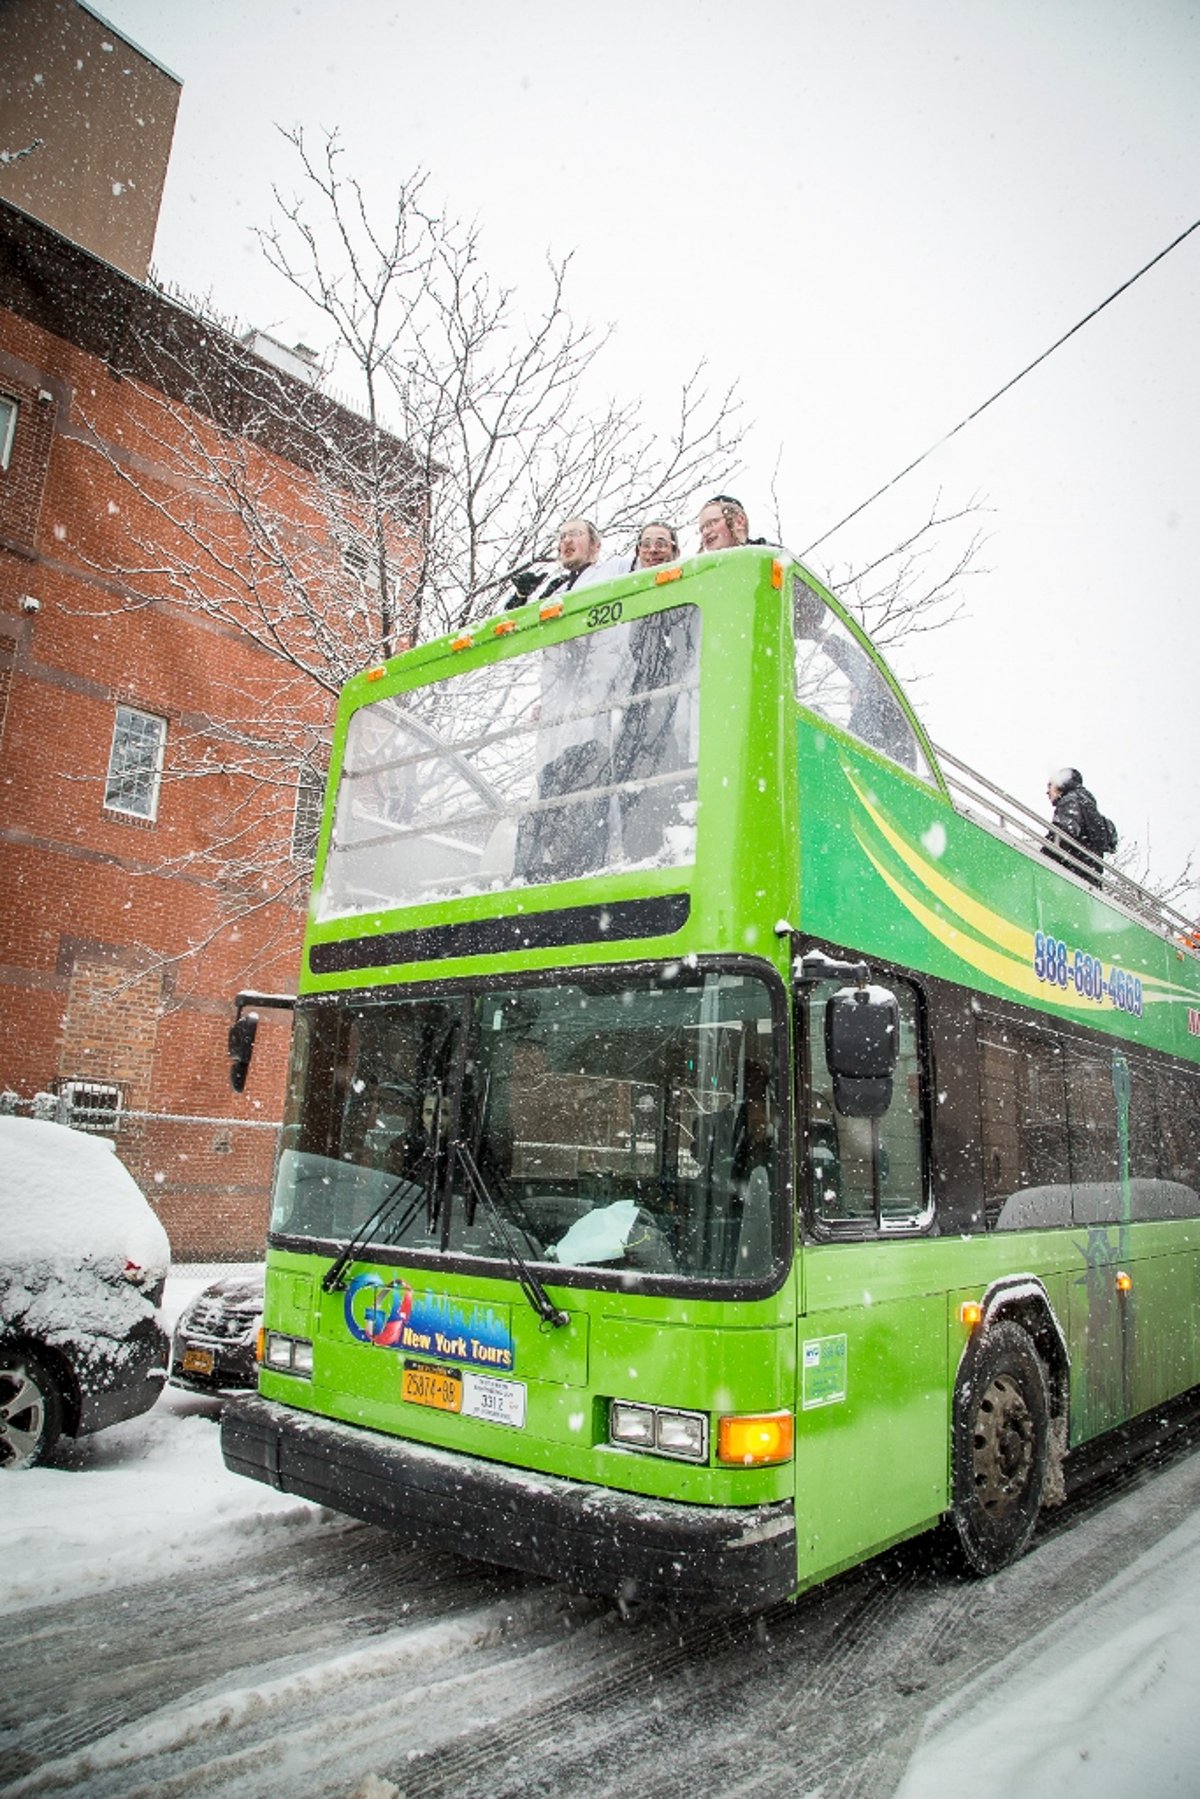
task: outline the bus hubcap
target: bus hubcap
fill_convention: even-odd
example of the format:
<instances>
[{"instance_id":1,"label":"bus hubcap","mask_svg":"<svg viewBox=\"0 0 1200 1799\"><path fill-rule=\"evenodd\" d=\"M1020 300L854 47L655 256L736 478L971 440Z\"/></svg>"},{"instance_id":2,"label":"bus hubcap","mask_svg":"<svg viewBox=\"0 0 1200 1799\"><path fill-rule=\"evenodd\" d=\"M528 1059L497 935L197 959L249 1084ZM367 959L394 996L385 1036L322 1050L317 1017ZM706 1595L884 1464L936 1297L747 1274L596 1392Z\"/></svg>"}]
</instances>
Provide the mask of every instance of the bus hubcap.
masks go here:
<instances>
[{"instance_id":1,"label":"bus hubcap","mask_svg":"<svg viewBox=\"0 0 1200 1799\"><path fill-rule=\"evenodd\" d=\"M981 1399L975 1421L973 1465L976 1499L991 1517L1003 1516L1020 1500L1026 1490L1034 1457L1034 1434L1032 1417L1018 1384L1008 1375L995 1376Z\"/></svg>"}]
</instances>

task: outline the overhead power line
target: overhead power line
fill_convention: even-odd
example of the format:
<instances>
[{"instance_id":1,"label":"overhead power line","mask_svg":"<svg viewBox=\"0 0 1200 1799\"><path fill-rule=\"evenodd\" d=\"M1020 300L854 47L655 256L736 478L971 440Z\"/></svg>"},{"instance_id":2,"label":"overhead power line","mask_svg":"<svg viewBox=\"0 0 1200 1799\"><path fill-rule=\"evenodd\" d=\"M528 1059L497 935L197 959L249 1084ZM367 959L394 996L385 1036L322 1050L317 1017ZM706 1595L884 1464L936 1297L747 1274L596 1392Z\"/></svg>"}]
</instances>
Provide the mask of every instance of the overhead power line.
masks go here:
<instances>
[{"instance_id":1,"label":"overhead power line","mask_svg":"<svg viewBox=\"0 0 1200 1799\"><path fill-rule=\"evenodd\" d=\"M808 555L911 472L1043 362L1200 227L1199 219L1194 222L1031 362L961 420L950 430L811 544L801 554Z\"/></svg>"}]
</instances>

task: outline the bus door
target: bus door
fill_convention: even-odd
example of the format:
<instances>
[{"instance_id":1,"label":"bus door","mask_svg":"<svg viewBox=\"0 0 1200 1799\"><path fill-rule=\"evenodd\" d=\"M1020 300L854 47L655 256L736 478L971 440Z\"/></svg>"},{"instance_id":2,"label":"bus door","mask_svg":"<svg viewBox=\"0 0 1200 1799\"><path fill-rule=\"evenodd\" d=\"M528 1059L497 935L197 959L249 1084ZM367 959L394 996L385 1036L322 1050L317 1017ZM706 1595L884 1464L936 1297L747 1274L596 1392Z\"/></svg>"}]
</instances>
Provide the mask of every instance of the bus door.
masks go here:
<instances>
[{"instance_id":1,"label":"bus door","mask_svg":"<svg viewBox=\"0 0 1200 1799\"><path fill-rule=\"evenodd\" d=\"M882 1082L839 1076L831 1065L831 1010L850 989L839 979L813 981L800 987L798 1047L807 1167L802 1314L798 1324L796 1469L799 1576L802 1584L933 1522L948 1504L947 1307L931 1267L929 1180L921 1021L915 988L890 976L874 978L864 991L890 1013L897 1042L892 1073Z\"/></svg>"}]
</instances>

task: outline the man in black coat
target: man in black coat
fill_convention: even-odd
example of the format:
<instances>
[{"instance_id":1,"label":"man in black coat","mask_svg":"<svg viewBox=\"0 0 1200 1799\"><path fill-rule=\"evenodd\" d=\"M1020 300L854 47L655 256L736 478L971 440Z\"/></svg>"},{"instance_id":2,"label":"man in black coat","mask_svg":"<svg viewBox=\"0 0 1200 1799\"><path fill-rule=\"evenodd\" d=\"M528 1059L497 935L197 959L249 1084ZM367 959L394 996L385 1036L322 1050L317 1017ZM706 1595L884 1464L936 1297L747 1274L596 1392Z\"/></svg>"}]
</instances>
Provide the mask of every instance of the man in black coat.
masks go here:
<instances>
[{"instance_id":1,"label":"man in black coat","mask_svg":"<svg viewBox=\"0 0 1200 1799\"><path fill-rule=\"evenodd\" d=\"M1046 837L1043 853L1094 886L1101 886L1102 864L1100 859L1107 846L1107 838L1095 798L1083 784L1080 771L1066 766L1050 777L1047 790L1053 809L1052 825Z\"/></svg>"}]
</instances>

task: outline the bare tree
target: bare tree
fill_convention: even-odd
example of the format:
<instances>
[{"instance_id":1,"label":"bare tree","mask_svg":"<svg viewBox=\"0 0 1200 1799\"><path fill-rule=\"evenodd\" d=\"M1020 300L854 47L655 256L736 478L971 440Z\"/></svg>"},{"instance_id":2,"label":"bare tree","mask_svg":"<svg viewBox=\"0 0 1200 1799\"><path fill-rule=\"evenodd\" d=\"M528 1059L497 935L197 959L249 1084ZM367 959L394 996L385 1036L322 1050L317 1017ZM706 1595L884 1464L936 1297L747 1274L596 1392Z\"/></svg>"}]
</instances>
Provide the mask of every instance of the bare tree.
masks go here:
<instances>
[{"instance_id":1,"label":"bare tree","mask_svg":"<svg viewBox=\"0 0 1200 1799\"><path fill-rule=\"evenodd\" d=\"M611 332L575 322L567 302L571 257L547 260L542 296L528 309L482 265L481 234L426 202L427 179L419 173L401 184L386 225L372 220L360 184L345 172L338 137L328 136L316 152L299 131L287 133L305 178L298 198L277 197L281 219L260 237L269 263L318 314L332 335L331 372L352 379L374 432L394 435L408 447L429 500L418 561L394 596L394 625L409 639L465 623L480 595L513 568L548 554L563 516L585 510L607 534L631 530L648 511L677 513L695 490L735 463L741 438L740 405L733 385L710 392L701 366L682 382L672 417L656 429L645 419L639 400L593 400ZM382 483L364 522L384 586L387 496Z\"/></svg>"},{"instance_id":2,"label":"bare tree","mask_svg":"<svg viewBox=\"0 0 1200 1799\"><path fill-rule=\"evenodd\" d=\"M572 259L548 259L539 296L530 302L487 272L479 227L464 226L430 200L422 173L402 181L385 217L374 216L334 134L313 147L299 130L285 134L296 152L300 186L260 237L266 261L304 302L324 356L238 338L214 321L208 342L195 315L162 300L122 327L122 341L109 360L142 386L140 441L109 457L130 491L120 578L122 607L177 608L263 653L253 669L222 669L172 739L167 778L204 783L206 824L170 861L216 891L212 931L305 893L335 694L351 673L497 604L507 574L550 553L562 518L583 511L608 535L630 531L649 514L678 518L697 491L735 476L743 433L736 387L709 384L702 366L683 379L669 420L650 421L640 400L603 398L604 355L612 333L575 321L567 298ZM943 511L938 500L914 532L862 567L835 572L832 585L884 648L952 622L982 538L972 526L977 504ZM971 535L945 560L944 544L966 525ZM333 382L351 390L348 404L334 397Z\"/></svg>"},{"instance_id":3,"label":"bare tree","mask_svg":"<svg viewBox=\"0 0 1200 1799\"><path fill-rule=\"evenodd\" d=\"M1147 824L1144 846L1140 839L1123 840L1111 860L1111 866L1154 897L1164 906L1187 916L1194 916L1200 899L1200 873L1195 864L1195 854L1189 853L1182 866L1172 875L1160 875L1156 872L1152 841Z\"/></svg>"},{"instance_id":4,"label":"bare tree","mask_svg":"<svg viewBox=\"0 0 1200 1799\"><path fill-rule=\"evenodd\" d=\"M22 160L34 154L44 146L44 140L36 136L29 144L15 150L0 149L0 168L4 168Z\"/></svg>"},{"instance_id":5,"label":"bare tree","mask_svg":"<svg viewBox=\"0 0 1200 1799\"><path fill-rule=\"evenodd\" d=\"M977 496L952 509L943 508L940 489L925 519L897 543L860 564L833 569L828 584L880 649L887 653L903 642L910 647L914 639L949 626L965 612L961 591L963 582L984 572L978 561L987 536L979 521L987 507Z\"/></svg>"},{"instance_id":6,"label":"bare tree","mask_svg":"<svg viewBox=\"0 0 1200 1799\"><path fill-rule=\"evenodd\" d=\"M304 896L335 695L349 675L421 636L461 623L507 571L549 549L563 514L585 507L608 531L632 526L646 509L670 512L735 459L741 432L733 389L710 395L698 370L682 384L674 417L656 431L635 402L592 401L609 333L575 324L566 303L570 259L550 264L541 302L531 320L482 267L480 236L427 205L421 175L402 184L387 222L376 225L333 137L315 154L293 133L304 185L262 240L268 260L309 302L331 341L324 368L354 389L347 405L282 347L247 339L160 294L146 295L113 322L108 365L138 388L139 404L115 442L79 407L125 490L122 551L76 549L116 594L110 611L176 611L215 628L214 657L197 667L190 713L172 723L165 780L194 784L196 830L161 863L214 891L212 926L188 951L199 950L232 923ZM217 644L230 638L259 656L222 656Z\"/></svg>"}]
</instances>

